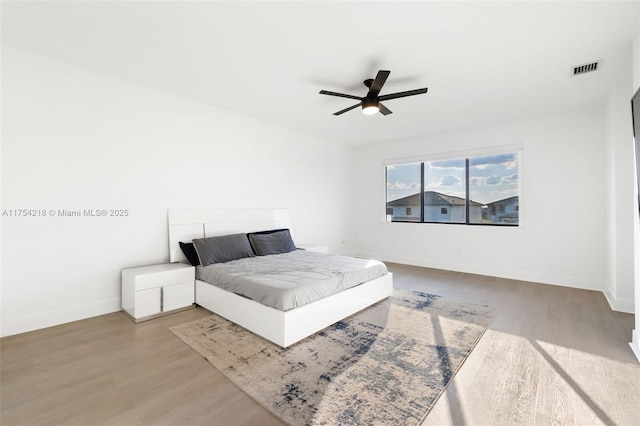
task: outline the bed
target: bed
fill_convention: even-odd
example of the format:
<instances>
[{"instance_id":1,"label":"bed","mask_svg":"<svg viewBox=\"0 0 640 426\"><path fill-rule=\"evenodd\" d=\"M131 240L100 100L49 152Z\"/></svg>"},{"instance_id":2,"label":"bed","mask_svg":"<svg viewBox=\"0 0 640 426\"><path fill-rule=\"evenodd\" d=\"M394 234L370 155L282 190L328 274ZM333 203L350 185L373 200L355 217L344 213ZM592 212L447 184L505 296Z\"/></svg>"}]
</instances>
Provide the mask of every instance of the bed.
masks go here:
<instances>
[{"instance_id":1,"label":"bed","mask_svg":"<svg viewBox=\"0 0 640 426\"><path fill-rule=\"evenodd\" d=\"M195 303L231 321L284 348L289 346L391 295L393 291L392 273L387 273L379 277L368 280L312 302L293 307L289 306L284 310L265 305L247 297L208 283L197 277L195 285ZM201 238L276 229L289 229L293 236L289 209L168 209L168 218L170 259L173 262L187 261L179 244ZM320 261L316 256L327 256L316 253L292 253L291 256L311 262Z\"/></svg>"}]
</instances>

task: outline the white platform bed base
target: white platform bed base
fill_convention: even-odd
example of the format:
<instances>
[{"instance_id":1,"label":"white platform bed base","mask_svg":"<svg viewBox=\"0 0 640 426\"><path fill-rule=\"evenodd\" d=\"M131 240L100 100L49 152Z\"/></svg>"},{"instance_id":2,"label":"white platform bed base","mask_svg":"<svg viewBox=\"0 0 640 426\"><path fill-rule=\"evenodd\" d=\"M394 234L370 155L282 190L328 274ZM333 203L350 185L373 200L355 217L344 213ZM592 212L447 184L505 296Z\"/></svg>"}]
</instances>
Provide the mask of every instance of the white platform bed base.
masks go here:
<instances>
[{"instance_id":1,"label":"white platform bed base","mask_svg":"<svg viewBox=\"0 0 640 426\"><path fill-rule=\"evenodd\" d=\"M285 348L391 295L393 288L391 273L377 279L359 285L309 304L287 311L281 311L261 304L252 300L221 289L196 279L196 303L201 306Z\"/></svg>"},{"instance_id":2,"label":"white platform bed base","mask_svg":"<svg viewBox=\"0 0 640 426\"><path fill-rule=\"evenodd\" d=\"M392 273L388 274L309 304L287 311L281 311L228 291L196 279L195 299L197 304L229 320L278 345L285 348L393 294L393 286ZM282 228L292 228L288 209L169 209L169 232L171 261L180 261L184 259L179 247L178 241L188 241L192 239L239 232L248 232Z\"/></svg>"}]
</instances>

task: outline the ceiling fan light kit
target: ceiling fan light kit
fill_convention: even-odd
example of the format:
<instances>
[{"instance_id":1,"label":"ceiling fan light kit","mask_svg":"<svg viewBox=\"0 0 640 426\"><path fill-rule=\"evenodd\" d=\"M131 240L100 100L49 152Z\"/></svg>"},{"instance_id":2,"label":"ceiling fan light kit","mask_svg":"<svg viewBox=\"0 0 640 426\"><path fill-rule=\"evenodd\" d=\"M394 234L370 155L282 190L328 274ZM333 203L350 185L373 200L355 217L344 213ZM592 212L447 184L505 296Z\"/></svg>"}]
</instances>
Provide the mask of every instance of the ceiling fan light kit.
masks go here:
<instances>
[{"instance_id":1,"label":"ceiling fan light kit","mask_svg":"<svg viewBox=\"0 0 640 426\"><path fill-rule=\"evenodd\" d=\"M379 107L379 103L376 98L372 98L368 96L363 99L362 104L362 110L363 114L368 115L373 115L379 112L380 111Z\"/></svg>"},{"instance_id":2,"label":"ceiling fan light kit","mask_svg":"<svg viewBox=\"0 0 640 426\"><path fill-rule=\"evenodd\" d=\"M361 106L363 114L368 115L373 115L379 112L386 116L393 112L384 106L380 101L393 99L427 93L427 88L419 89L379 96L380 91L390 73L388 70L379 70L375 79L368 79L363 82L365 86L369 88L368 94L364 97L323 90L319 92L320 94L359 100L359 103L351 106L335 113L332 115L339 115Z\"/></svg>"}]
</instances>

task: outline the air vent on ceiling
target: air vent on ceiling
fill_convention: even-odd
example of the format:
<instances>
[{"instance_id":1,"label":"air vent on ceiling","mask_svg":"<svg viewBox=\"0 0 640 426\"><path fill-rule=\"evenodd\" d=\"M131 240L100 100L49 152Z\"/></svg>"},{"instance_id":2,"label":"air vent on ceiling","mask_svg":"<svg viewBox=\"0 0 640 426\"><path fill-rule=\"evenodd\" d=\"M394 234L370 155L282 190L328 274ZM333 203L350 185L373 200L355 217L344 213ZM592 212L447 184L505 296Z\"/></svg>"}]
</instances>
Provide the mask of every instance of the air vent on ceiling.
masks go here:
<instances>
[{"instance_id":1,"label":"air vent on ceiling","mask_svg":"<svg viewBox=\"0 0 640 426\"><path fill-rule=\"evenodd\" d=\"M572 69L572 75L575 76L587 73L596 71L600 69L602 65L602 62L603 61L599 60L594 62L575 66Z\"/></svg>"}]
</instances>

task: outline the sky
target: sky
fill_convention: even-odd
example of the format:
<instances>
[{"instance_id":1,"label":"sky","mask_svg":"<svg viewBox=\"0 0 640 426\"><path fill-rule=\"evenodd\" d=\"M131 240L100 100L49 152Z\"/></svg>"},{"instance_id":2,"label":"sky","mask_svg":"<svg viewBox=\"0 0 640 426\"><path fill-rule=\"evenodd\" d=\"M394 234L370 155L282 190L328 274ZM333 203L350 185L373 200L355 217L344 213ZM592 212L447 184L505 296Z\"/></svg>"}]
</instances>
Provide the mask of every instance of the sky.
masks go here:
<instances>
[{"instance_id":1,"label":"sky","mask_svg":"<svg viewBox=\"0 0 640 426\"><path fill-rule=\"evenodd\" d=\"M519 193L519 152L507 153L474 157L469 157L470 200L485 204L520 194ZM465 161L463 157L454 159L431 161L425 162L425 191L434 191L463 198L465 197ZM412 195L420 192L420 163L387 166L387 200L390 201Z\"/></svg>"}]
</instances>

